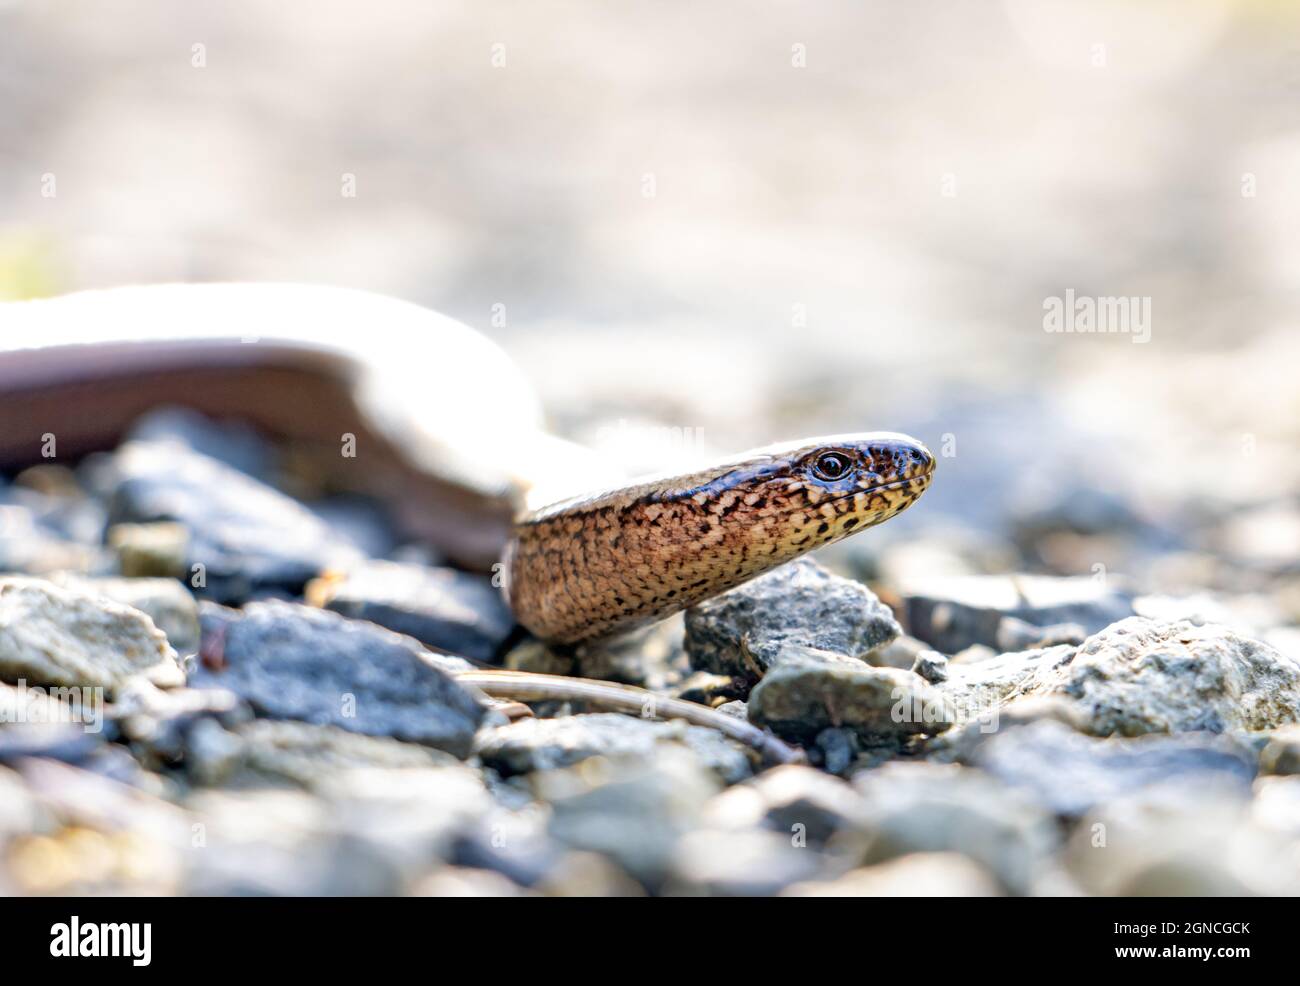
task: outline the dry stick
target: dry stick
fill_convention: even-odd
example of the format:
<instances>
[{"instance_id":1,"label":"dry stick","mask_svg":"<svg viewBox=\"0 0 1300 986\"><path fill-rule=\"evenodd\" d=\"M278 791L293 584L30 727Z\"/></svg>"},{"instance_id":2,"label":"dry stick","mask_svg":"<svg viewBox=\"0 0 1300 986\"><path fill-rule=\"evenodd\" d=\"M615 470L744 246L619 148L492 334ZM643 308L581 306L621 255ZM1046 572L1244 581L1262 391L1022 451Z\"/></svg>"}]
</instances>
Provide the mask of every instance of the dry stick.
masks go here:
<instances>
[{"instance_id":1,"label":"dry stick","mask_svg":"<svg viewBox=\"0 0 1300 986\"><path fill-rule=\"evenodd\" d=\"M503 670L477 670L456 673L457 681L476 687L492 697L525 701L551 700L587 702L626 713L641 714L648 712L659 719L680 718L692 724L714 729L757 750L770 760L779 763L796 763L805 761L802 751L787 745L766 731L734 717L693 702L659 696L652 692L632 686L602 681L538 673Z\"/></svg>"}]
</instances>

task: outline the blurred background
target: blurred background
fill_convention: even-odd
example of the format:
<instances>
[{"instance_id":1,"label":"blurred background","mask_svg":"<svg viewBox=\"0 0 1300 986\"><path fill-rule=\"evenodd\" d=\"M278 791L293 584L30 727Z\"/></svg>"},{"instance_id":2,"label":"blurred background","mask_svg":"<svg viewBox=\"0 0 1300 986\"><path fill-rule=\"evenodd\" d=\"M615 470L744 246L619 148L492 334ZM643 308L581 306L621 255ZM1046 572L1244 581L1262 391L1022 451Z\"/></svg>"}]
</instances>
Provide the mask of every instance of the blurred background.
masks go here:
<instances>
[{"instance_id":1,"label":"blurred background","mask_svg":"<svg viewBox=\"0 0 1300 986\"><path fill-rule=\"evenodd\" d=\"M1031 569L1065 575L1117 572L1151 592L1216 594L1205 606L1300 656L1294 626L1300 619L1300 335L1300 7L1266 0L978 0L906 3L430 3L411 0L176 3L0 0L0 294L14 299L135 282L286 279L354 286L396 295L451 314L501 341L537 385L557 430L645 468L682 444L703 455L810 434L879 429L916 433L940 456L938 479L921 506L867 537L846 541L839 562L873 578ZM1149 335L1045 332L1045 305L1067 294L1149 302Z\"/></svg>"}]
</instances>

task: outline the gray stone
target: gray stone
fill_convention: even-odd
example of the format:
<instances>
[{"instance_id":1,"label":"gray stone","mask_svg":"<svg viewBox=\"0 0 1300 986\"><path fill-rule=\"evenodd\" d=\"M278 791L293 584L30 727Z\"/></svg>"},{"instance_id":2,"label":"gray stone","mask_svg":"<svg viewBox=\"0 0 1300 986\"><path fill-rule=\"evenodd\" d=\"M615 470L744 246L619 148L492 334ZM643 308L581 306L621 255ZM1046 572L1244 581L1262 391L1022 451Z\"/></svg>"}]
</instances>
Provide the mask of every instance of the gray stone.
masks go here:
<instances>
[{"instance_id":1,"label":"gray stone","mask_svg":"<svg viewBox=\"0 0 1300 986\"><path fill-rule=\"evenodd\" d=\"M1065 623L1046 626L1037 626L1013 616L1004 616L999 623L995 635L996 649L1001 652L1019 651L1044 648L1064 644L1080 645L1089 634L1079 623Z\"/></svg>"},{"instance_id":2,"label":"gray stone","mask_svg":"<svg viewBox=\"0 0 1300 986\"><path fill-rule=\"evenodd\" d=\"M1259 755L1259 769L1262 774L1287 775L1300 774L1300 725L1293 724L1276 730L1268 735L1267 741Z\"/></svg>"},{"instance_id":3,"label":"gray stone","mask_svg":"<svg viewBox=\"0 0 1300 986\"><path fill-rule=\"evenodd\" d=\"M845 781L809 767L784 764L729 788L710 801L705 810L704 824L720 829L737 830L763 828L781 835L786 840L820 849L826 845L836 833L862 825L866 812L861 795Z\"/></svg>"},{"instance_id":4,"label":"gray stone","mask_svg":"<svg viewBox=\"0 0 1300 986\"><path fill-rule=\"evenodd\" d=\"M105 726L102 707L77 708L60 700L43 688L19 688L0 684L0 763L32 756L46 757L70 763L81 763L103 743Z\"/></svg>"},{"instance_id":5,"label":"gray stone","mask_svg":"<svg viewBox=\"0 0 1300 986\"><path fill-rule=\"evenodd\" d=\"M747 752L712 729L687 725L679 720L659 721L614 713L594 713L547 719L526 719L479 732L474 750L485 764L506 775L566 767L592 756L621 756L653 758L661 745L684 746L725 783L734 783L752 775L752 766Z\"/></svg>"},{"instance_id":6,"label":"gray stone","mask_svg":"<svg viewBox=\"0 0 1300 986\"><path fill-rule=\"evenodd\" d=\"M927 650L917 654L911 667L911 671L933 684L938 684L947 680L949 676L948 667L949 663L948 658L936 651Z\"/></svg>"},{"instance_id":7,"label":"gray stone","mask_svg":"<svg viewBox=\"0 0 1300 986\"><path fill-rule=\"evenodd\" d=\"M404 769L455 765L455 759L449 754L417 744L404 742L386 737L367 736L346 731L333 726L320 726L293 721L255 720L236 727L234 733L244 745L243 762L253 770L269 776L286 779L307 788L320 786L341 771L358 768Z\"/></svg>"},{"instance_id":8,"label":"gray stone","mask_svg":"<svg viewBox=\"0 0 1300 986\"><path fill-rule=\"evenodd\" d=\"M941 694L921 677L909 671L875 667L853 658L813 649L787 646L768 673L750 693L747 718L754 724L771 728L778 735L796 740L810 740L827 727L849 727L861 736L882 740L898 740L914 734L942 732L953 723L953 714Z\"/></svg>"},{"instance_id":9,"label":"gray stone","mask_svg":"<svg viewBox=\"0 0 1300 986\"><path fill-rule=\"evenodd\" d=\"M779 659L793 644L861 659L873 649L891 642L902 632L891 611L862 584L833 575L809 559L799 559L695 607L686 615L686 647L695 668L758 681Z\"/></svg>"},{"instance_id":10,"label":"gray stone","mask_svg":"<svg viewBox=\"0 0 1300 986\"><path fill-rule=\"evenodd\" d=\"M1042 576L991 576L925 577L902 586L909 632L945 654L954 654L975 643L1001 649L998 636L1005 616L1042 628L1060 624L1077 624L1090 634L1133 614L1131 595L1089 577L1061 578Z\"/></svg>"},{"instance_id":11,"label":"gray stone","mask_svg":"<svg viewBox=\"0 0 1300 986\"><path fill-rule=\"evenodd\" d=\"M1029 798L979 770L953 765L895 762L854 775L853 784L865 801L867 817L861 827L835 840L837 851L851 852L865 865L885 862L916 852L955 852L973 860L995 875L1003 887L1013 893L1027 893L1053 864L1052 858L1059 839L1053 818Z\"/></svg>"},{"instance_id":12,"label":"gray stone","mask_svg":"<svg viewBox=\"0 0 1300 986\"><path fill-rule=\"evenodd\" d=\"M184 684L184 674L166 637L144 613L97 595L55 585L45 580L17 576L0 579L0 677L13 682L21 679L33 686L102 687L110 694L139 677L163 686Z\"/></svg>"},{"instance_id":13,"label":"gray stone","mask_svg":"<svg viewBox=\"0 0 1300 986\"><path fill-rule=\"evenodd\" d=\"M180 654L193 654L197 649L200 639L197 600L180 581L170 578L128 578L108 577L86 578L61 573L52 579L57 584L102 596L145 613L166 636L172 647Z\"/></svg>"},{"instance_id":14,"label":"gray stone","mask_svg":"<svg viewBox=\"0 0 1300 986\"><path fill-rule=\"evenodd\" d=\"M1252 804L1236 782L1212 777L1151 786L1096 807L1077 824L1064 852L1064 863L1085 892L1103 896L1206 896L1294 895L1300 892L1300 866L1294 857L1294 835L1262 823L1252 810Z\"/></svg>"},{"instance_id":15,"label":"gray stone","mask_svg":"<svg viewBox=\"0 0 1300 986\"><path fill-rule=\"evenodd\" d=\"M1093 807L1153 785L1175 781L1198 782L1207 776L1248 792L1256 770L1253 756L1245 747L1228 738L1202 734L1152 735L1131 739L1097 739L1079 733L1058 722L1045 720L998 734L980 747L973 763L1017 789L1027 793L1048 810L1060 816L1078 817Z\"/></svg>"},{"instance_id":16,"label":"gray stone","mask_svg":"<svg viewBox=\"0 0 1300 986\"><path fill-rule=\"evenodd\" d=\"M668 894L678 895L741 896L772 895L792 884L810 879L820 871L822 860L817 851L792 844L791 837L760 829L736 830L701 829L685 834L674 849Z\"/></svg>"},{"instance_id":17,"label":"gray stone","mask_svg":"<svg viewBox=\"0 0 1300 986\"><path fill-rule=\"evenodd\" d=\"M44 576L57 571L89 572L106 569L112 558L99 543L99 530L85 531L83 523L67 523L71 518L80 521L89 501L78 499L70 505L67 498L47 496L34 491L11 487L7 488L0 484L0 571ZM90 519L102 523L103 510L93 503L88 508L97 511Z\"/></svg>"},{"instance_id":18,"label":"gray stone","mask_svg":"<svg viewBox=\"0 0 1300 986\"><path fill-rule=\"evenodd\" d=\"M938 654L925 643L907 635L904 635L871 651L864 656L864 660L875 666L900 668L905 670L913 669L918 659L924 654Z\"/></svg>"},{"instance_id":19,"label":"gray stone","mask_svg":"<svg viewBox=\"0 0 1300 986\"><path fill-rule=\"evenodd\" d=\"M123 737L132 742L140 756L155 765L174 764L186 758L190 732L199 723L209 719L229 727L250 717L252 712L234 693L222 688L184 688L161 690L144 681L135 681L120 690L110 712Z\"/></svg>"},{"instance_id":20,"label":"gray stone","mask_svg":"<svg viewBox=\"0 0 1300 986\"><path fill-rule=\"evenodd\" d=\"M186 453L193 452L221 462L263 482L270 482L280 465L276 450L265 438L252 428L240 422L230 421L218 422L188 408L164 407L146 413L131 426L126 440L135 442L178 446Z\"/></svg>"},{"instance_id":21,"label":"gray stone","mask_svg":"<svg viewBox=\"0 0 1300 986\"><path fill-rule=\"evenodd\" d=\"M607 680L658 690L673 689L690 671L683 645L683 616L678 614L670 618L640 629L574 645L554 647L529 638L510 651L504 662L509 669Z\"/></svg>"},{"instance_id":22,"label":"gray stone","mask_svg":"<svg viewBox=\"0 0 1300 986\"><path fill-rule=\"evenodd\" d=\"M1016 697L974 718L965 718L951 729L927 742L924 749L925 759L937 762L973 763L980 748L992 739L1018 727L1044 721L1058 722L1075 731L1081 731L1086 724L1087 716L1073 701L1061 695L1034 695Z\"/></svg>"},{"instance_id":23,"label":"gray stone","mask_svg":"<svg viewBox=\"0 0 1300 986\"><path fill-rule=\"evenodd\" d=\"M351 732L421 742L466 757L485 711L475 694L456 683L416 641L365 622L349 620L333 613L286 602L251 603L242 613L208 606L204 610L203 663L191 678L194 687L219 687L235 692L264 716L334 725Z\"/></svg>"},{"instance_id":24,"label":"gray stone","mask_svg":"<svg viewBox=\"0 0 1300 986\"><path fill-rule=\"evenodd\" d=\"M407 880L433 861L457 862L458 847L467 839L490 840L495 834L507 843L524 837L521 833L538 827L525 817L517 828L504 823L512 813L499 811L479 772L459 764L450 766L390 768L371 767L347 769L322 778L313 791L327 804L332 829L365 846L401 871Z\"/></svg>"},{"instance_id":25,"label":"gray stone","mask_svg":"<svg viewBox=\"0 0 1300 986\"><path fill-rule=\"evenodd\" d=\"M696 829L706 802L720 789L716 774L700 765L697 758L684 749L668 746L657 748L654 758L601 758L559 770L538 772L529 776L535 793L552 807L550 834L573 849L606 855L647 887L654 889L662 885L670 870L677 841L684 833Z\"/></svg>"},{"instance_id":26,"label":"gray stone","mask_svg":"<svg viewBox=\"0 0 1300 986\"><path fill-rule=\"evenodd\" d=\"M184 561L185 575L197 594L220 601L240 601L257 591L272 589L299 594L306 582L328 568L342 567L360 560L355 548L338 537L306 507L237 469L173 442L129 442L118 449L112 460L113 483L110 518L113 523L175 522L184 525L188 535ZM201 566L202 580L189 578L196 565Z\"/></svg>"},{"instance_id":27,"label":"gray stone","mask_svg":"<svg viewBox=\"0 0 1300 986\"><path fill-rule=\"evenodd\" d=\"M1151 732L1260 730L1300 721L1300 664L1264 644L1218 626L1195 626L1187 622L1161 623L1133 616L1089 638L1070 661L1061 663L1031 689L1039 693L1061 693L1077 701L1088 713L1087 731L1099 735L1136 735Z\"/></svg>"},{"instance_id":28,"label":"gray stone","mask_svg":"<svg viewBox=\"0 0 1300 986\"><path fill-rule=\"evenodd\" d=\"M203 789L187 799L195 845L186 853L182 892L189 896L330 896L355 894L383 896L402 892L408 859L397 860L368 838L358 837L342 820L337 806L298 790L251 790L231 791Z\"/></svg>"},{"instance_id":29,"label":"gray stone","mask_svg":"<svg viewBox=\"0 0 1300 986\"><path fill-rule=\"evenodd\" d=\"M351 618L367 620L416 639L429 646L480 661L491 661L514 627L513 617L499 590L493 587L488 578L448 569L385 561L371 561L349 568L344 573L315 580L307 588L307 601Z\"/></svg>"}]
</instances>

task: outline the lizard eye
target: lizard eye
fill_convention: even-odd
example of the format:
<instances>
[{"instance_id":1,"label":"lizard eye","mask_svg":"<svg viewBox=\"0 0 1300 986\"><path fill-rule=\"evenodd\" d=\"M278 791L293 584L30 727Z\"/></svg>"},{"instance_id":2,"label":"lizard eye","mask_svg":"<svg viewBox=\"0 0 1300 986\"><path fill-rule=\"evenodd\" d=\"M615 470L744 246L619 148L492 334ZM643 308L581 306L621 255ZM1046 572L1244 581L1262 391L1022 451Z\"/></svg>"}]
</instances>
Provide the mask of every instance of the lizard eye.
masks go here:
<instances>
[{"instance_id":1,"label":"lizard eye","mask_svg":"<svg viewBox=\"0 0 1300 986\"><path fill-rule=\"evenodd\" d=\"M851 466L849 458L842 453L831 451L819 454L816 458L813 465L813 472L817 477L827 481L835 481L843 478L849 473Z\"/></svg>"}]
</instances>

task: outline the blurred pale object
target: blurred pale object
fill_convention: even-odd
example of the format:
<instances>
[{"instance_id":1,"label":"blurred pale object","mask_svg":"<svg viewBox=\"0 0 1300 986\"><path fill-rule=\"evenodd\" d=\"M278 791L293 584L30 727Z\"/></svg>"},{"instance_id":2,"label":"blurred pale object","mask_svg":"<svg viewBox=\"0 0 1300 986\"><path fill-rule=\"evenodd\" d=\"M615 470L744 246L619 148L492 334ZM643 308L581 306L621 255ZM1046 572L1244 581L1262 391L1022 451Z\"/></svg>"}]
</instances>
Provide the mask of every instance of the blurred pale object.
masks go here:
<instances>
[{"instance_id":1,"label":"blurred pale object","mask_svg":"<svg viewBox=\"0 0 1300 986\"><path fill-rule=\"evenodd\" d=\"M1112 71L1127 79L1155 81L1182 74L1217 43L1236 5L1228 0L1003 0L1007 19L1035 58L1055 68L1071 71Z\"/></svg>"}]
</instances>

